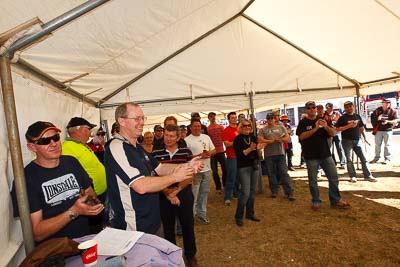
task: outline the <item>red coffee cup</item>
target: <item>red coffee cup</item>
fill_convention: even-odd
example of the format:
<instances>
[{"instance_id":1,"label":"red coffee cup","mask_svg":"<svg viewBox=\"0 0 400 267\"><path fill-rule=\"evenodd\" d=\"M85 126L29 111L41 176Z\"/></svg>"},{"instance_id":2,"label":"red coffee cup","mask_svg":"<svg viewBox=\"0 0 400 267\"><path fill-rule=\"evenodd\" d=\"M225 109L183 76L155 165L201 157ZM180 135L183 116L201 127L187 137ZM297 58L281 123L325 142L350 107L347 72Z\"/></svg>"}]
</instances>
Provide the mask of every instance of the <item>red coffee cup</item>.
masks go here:
<instances>
[{"instance_id":1,"label":"red coffee cup","mask_svg":"<svg viewBox=\"0 0 400 267\"><path fill-rule=\"evenodd\" d=\"M95 240L88 240L78 245L78 249L81 250L81 256L83 264L86 267L93 266L98 263L97 262L98 255L97 252L97 241Z\"/></svg>"}]
</instances>

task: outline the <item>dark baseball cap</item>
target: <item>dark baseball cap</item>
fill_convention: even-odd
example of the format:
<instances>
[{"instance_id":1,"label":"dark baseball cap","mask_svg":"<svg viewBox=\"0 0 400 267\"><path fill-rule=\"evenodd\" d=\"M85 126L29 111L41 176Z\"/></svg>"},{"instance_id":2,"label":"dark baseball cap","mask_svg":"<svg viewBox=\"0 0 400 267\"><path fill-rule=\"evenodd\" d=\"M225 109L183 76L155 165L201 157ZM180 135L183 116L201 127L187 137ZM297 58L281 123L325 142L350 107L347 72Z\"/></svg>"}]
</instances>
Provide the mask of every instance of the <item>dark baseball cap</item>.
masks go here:
<instances>
[{"instance_id":1,"label":"dark baseball cap","mask_svg":"<svg viewBox=\"0 0 400 267\"><path fill-rule=\"evenodd\" d=\"M343 106L354 105L352 101L346 101L344 104L345 105Z\"/></svg>"},{"instance_id":2,"label":"dark baseball cap","mask_svg":"<svg viewBox=\"0 0 400 267\"><path fill-rule=\"evenodd\" d=\"M200 117L200 114L197 112L192 112L191 115L192 118L196 117Z\"/></svg>"},{"instance_id":3,"label":"dark baseball cap","mask_svg":"<svg viewBox=\"0 0 400 267\"><path fill-rule=\"evenodd\" d=\"M329 103L326 103L325 107L328 108L333 108L333 104L328 102Z\"/></svg>"},{"instance_id":4,"label":"dark baseball cap","mask_svg":"<svg viewBox=\"0 0 400 267\"><path fill-rule=\"evenodd\" d=\"M165 130L164 129L161 125L155 125L154 128L154 132L161 129L161 130Z\"/></svg>"},{"instance_id":5,"label":"dark baseball cap","mask_svg":"<svg viewBox=\"0 0 400 267\"><path fill-rule=\"evenodd\" d=\"M97 126L94 124L89 123L86 119L79 117L73 117L68 123L67 127L66 127L67 129L73 127L85 125L90 127L90 129L91 129Z\"/></svg>"},{"instance_id":6,"label":"dark baseball cap","mask_svg":"<svg viewBox=\"0 0 400 267\"><path fill-rule=\"evenodd\" d=\"M181 130L187 130L187 126L185 125L181 125L179 126Z\"/></svg>"},{"instance_id":7,"label":"dark baseball cap","mask_svg":"<svg viewBox=\"0 0 400 267\"><path fill-rule=\"evenodd\" d=\"M32 143L35 142L43 136L46 132L50 130L54 130L58 132L61 132L61 130L55 126L55 125L50 122L40 121L38 121L29 126L25 135L27 141Z\"/></svg>"},{"instance_id":8,"label":"dark baseball cap","mask_svg":"<svg viewBox=\"0 0 400 267\"><path fill-rule=\"evenodd\" d=\"M308 108L310 106L316 106L315 102L313 101L309 101L305 103L305 107Z\"/></svg>"},{"instance_id":9,"label":"dark baseball cap","mask_svg":"<svg viewBox=\"0 0 400 267\"><path fill-rule=\"evenodd\" d=\"M271 119L275 118L275 115L272 113L267 113L266 118L267 119Z\"/></svg>"}]
</instances>

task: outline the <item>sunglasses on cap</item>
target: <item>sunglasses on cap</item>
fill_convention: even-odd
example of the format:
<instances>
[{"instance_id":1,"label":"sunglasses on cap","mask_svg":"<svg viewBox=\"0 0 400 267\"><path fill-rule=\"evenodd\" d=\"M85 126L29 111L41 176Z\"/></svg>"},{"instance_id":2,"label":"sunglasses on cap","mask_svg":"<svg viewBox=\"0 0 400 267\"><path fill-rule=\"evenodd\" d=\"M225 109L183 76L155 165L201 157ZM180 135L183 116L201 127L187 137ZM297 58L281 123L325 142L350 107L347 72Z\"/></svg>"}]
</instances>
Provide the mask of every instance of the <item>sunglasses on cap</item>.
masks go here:
<instances>
[{"instance_id":1,"label":"sunglasses on cap","mask_svg":"<svg viewBox=\"0 0 400 267\"><path fill-rule=\"evenodd\" d=\"M316 106L311 106L306 108L309 110L312 109L316 109Z\"/></svg>"},{"instance_id":2,"label":"sunglasses on cap","mask_svg":"<svg viewBox=\"0 0 400 267\"><path fill-rule=\"evenodd\" d=\"M49 137L43 137L39 139L35 142L35 144L40 145L46 145L50 144L53 139L54 142L58 142L60 139L60 133L59 135L58 133L54 135Z\"/></svg>"}]
</instances>

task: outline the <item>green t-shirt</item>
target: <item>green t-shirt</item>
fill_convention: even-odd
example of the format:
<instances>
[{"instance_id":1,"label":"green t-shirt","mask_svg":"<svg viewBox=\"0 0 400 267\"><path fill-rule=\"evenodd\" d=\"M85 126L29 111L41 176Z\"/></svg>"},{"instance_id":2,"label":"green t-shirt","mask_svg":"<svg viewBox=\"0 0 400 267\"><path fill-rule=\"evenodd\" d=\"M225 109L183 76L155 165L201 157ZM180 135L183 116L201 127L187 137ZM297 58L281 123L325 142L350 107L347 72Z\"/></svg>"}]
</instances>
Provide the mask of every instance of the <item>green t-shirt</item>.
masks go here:
<instances>
[{"instance_id":1,"label":"green t-shirt","mask_svg":"<svg viewBox=\"0 0 400 267\"><path fill-rule=\"evenodd\" d=\"M101 195L106 191L107 187L106 177L106 173L104 165L99 161L97 157L94 153L89 147L82 143L78 141L73 139L67 138L62 145L62 155L69 155L75 157L80 163L89 176L92 180L95 191L97 195Z\"/></svg>"}]
</instances>

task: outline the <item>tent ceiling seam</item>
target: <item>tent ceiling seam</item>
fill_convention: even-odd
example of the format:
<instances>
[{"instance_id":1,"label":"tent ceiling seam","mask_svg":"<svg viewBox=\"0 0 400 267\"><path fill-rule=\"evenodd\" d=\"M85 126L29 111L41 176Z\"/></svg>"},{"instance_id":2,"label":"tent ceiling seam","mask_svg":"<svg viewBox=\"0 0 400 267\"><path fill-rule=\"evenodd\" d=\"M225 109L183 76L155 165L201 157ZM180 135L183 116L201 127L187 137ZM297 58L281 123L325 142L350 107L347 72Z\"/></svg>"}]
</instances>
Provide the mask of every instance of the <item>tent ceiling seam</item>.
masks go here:
<instances>
[{"instance_id":1,"label":"tent ceiling seam","mask_svg":"<svg viewBox=\"0 0 400 267\"><path fill-rule=\"evenodd\" d=\"M334 87L314 88L310 88L302 89L302 92L299 92L297 88L293 89L274 91L254 91L254 95L270 94L272 95L274 94L291 93L303 94L308 92L319 91L341 90L346 89L354 89L356 86L351 85L349 86ZM151 104L159 104L167 102L194 100L190 96L189 97L169 98L160 99L156 100L151 100L135 101L133 102L140 105ZM231 94L209 95L196 96L196 100L203 99L212 98L231 97L235 97L239 96L248 97L245 93L233 93L235 94L229 93ZM102 109L119 106L122 102L121 103L105 104L98 106L101 110Z\"/></svg>"},{"instance_id":2,"label":"tent ceiling seam","mask_svg":"<svg viewBox=\"0 0 400 267\"><path fill-rule=\"evenodd\" d=\"M393 11L387 7L382 3L379 0L375 0L376 3L382 7L389 13L395 17L396 19L400 21L400 16L398 15Z\"/></svg>"}]
</instances>

